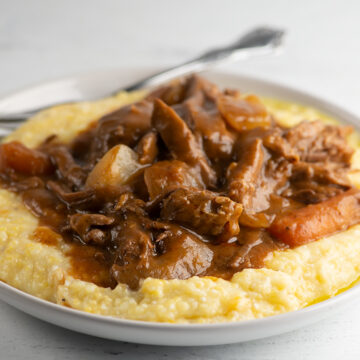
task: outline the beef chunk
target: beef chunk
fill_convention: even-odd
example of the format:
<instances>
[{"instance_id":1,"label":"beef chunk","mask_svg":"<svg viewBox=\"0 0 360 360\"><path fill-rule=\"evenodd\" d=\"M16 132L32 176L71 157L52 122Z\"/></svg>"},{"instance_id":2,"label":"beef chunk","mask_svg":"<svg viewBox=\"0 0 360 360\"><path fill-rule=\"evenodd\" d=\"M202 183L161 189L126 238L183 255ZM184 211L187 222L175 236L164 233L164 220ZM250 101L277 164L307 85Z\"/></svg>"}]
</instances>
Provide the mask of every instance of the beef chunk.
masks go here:
<instances>
[{"instance_id":1,"label":"beef chunk","mask_svg":"<svg viewBox=\"0 0 360 360\"><path fill-rule=\"evenodd\" d=\"M175 225L164 224L165 231L157 239L156 245L151 240L151 235L150 231L141 226L138 220L131 218L121 224L113 233L117 237L113 240L117 243L116 257L114 265L112 267L112 274L118 283L126 283L132 288L137 288L141 280L148 277L166 279L186 279L193 276L202 274L210 267L213 256L212 251L200 240L189 232Z\"/></svg>"},{"instance_id":2,"label":"beef chunk","mask_svg":"<svg viewBox=\"0 0 360 360\"><path fill-rule=\"evenodd\" d=\"M211 161L216 162L229 159L232 154L234 144L237 137L235 133L228 129L226 124L217 106L216 98L220 91L218 88L206 80L197 76L191 76L187 82L183 102L172 106L181 118L182 117L196 137L200 139L206 154Z\"/></svg>"},{"instance_id":3,"label":"beef chunk","mask_svg":"<svg viewBox=\"0 0 360 360\"><path fill-rule=\"evenodd\" d=\"M134 146L141 137L151 129L151 116L153 108L153 104L150 102L145 100L137 103L126 106L119 109L110 114L105 116L99 120L95 128L92 129L92 141L89 149L84 155L84 146L80 136L79 142L75 141L73 145L74 151L79 158L85 157L90 159L91 164L95 164L107 152L114 146L118 144L123 144L129 146Z\"/></svg>"},{"instance_id":4,"label":"beef chunk","mask_svg":"<svg viewBox=\"0 0 360 360\"><path fill-rule=\"evenodd\" d=\"M211 167L205 154L201 147L197 142L193 134L183 120L177 115L175 111L160 100L155 100L154 105L154 111L152 117L152 123L159 133L168 148L172 154L173 158L179 160L186 162L190 166L199 167L203 180L207 186L215 186L217 180L215 172Z\"/></svg>"},{"instance_id":5,"label":"beef chunk","mask_svg":"<svg viewBox=\"0 0 360 360\"><path fill-rule=\"evenodd\" d=\"M114 222L113 218L104 215L98 214L74 214L70 216L69 224L71 228L80 238L84 243L91 243L99 245L103 245L106 241L107 237L106 233L98 228L102 226L110 225Z\"/></svg>"},{"instance_id":6,"label":"beef chunk","mask_svg":"<svg viewBox=\"0 0 360 360\"><path fill-rule=\"evenodd\" d=\"M76 163L72 155L69 150L69 148L64 145L57 145L49 147L48 152L50 154L51 158L55 164L58 171L62 178L64 179L68 186L77 187L77 188L81 187L84 183L87 176L86 171L80 166Z\"/></svg>"},{"instance_id":7,"label":"beef chunk","mask_svg":"<svg viewBox=\"0 0 360 360\"><path fill-rule=\"evenodd\" d=\"M86 204L89 205L95 197L95 192L91 189L87 189L73 192L71 191L64 190L64 185L60 185L60 184L54 181L50 181L47 183L47 187L63 202L70 207L74 207Z\"/></svg>"},{"instance_id":8,"label":"beef chunk","mask_svg":"<svg viewBox=\"0 0 360 360\"><path fill-rule=\"evenodd\" d=\"M299 160L299 155L296 149L290 145L290 144L284 137L284 130L280 128L276 127L276 128L270 130L263 138L263 145L274 153L283 157L289 161L293 162Z\"/></svg>"},{"instance_id":9,"label":"beef chunk","mask_svg":"<svg viewBox=\"0 0 360 360\"><path fill-rule=\"evenodd\" d=\"M206 186L202 182L201 177L197 170L191 168L184 162L176 160L170 161L161 161L145 169L144 174L145 183L146 185L151 199L155 199L158 195L164 195L173 190L182 187L193 187L202 189Z\"/></svg>"},{"instance_id":10,"label":"beef chunk","mask_svg":"<svg viewBox=\"0 0 360 360\"><path fill-rule=\"evenodd\" d=\"M189 121L192 125L194 133L200 134L206 154L211 160L217 162L231 157L234 145L236 139L236 135L227 129L226 125L222 117L217 108L215 103L207 101L207 106L204 107L205 98L202 103L198 104L194 101L188 101L185 106L186 106L187 115L189 116Z\"/></svg>"},{"instance_id":11,"label":"beef chunk","mask_svg":"<svg viewBox=\"0 0 360 360\"><path fill-rule=\"evenodd\" d=\"M150 164L154 162L156 158L158 153L157 140L157 136L155 132L151 131L144 135L141 139L137 145L137 151L139 155L139 159L138 160L141 165Z\"/></svg>"},{"instance_id":12,"label":"beef chunk","mask_svg":"<svg viewBox=\"0 0 360 360\"><path fill-rule=\"evenodd\" d=\"M264 146L278 156L282 157L291 163L291 172L288 179L291 185L282 192L283 195L302 202L306 204L317 203L332 197L350 188L350 184L347 174L353 152L353 150L347 143L346 138L352 130L348 127L342 127L325 124L319 121L303 122L293 128L284 130L279 128L273 129L264 139Z\"/></svg>"},{"instance_id":13,"label":"beef chunk","mask_svg":"<svg viewBox=\"0 0 360 360\"><path fill-rule=\"evenodd\" d=\"M350 188L351 186L347 173L344 169L336 164L329 162L325 164L312 163L300 162L293 164L292 173L290 180L292 185L291 188L286 189L284 193L287 196L307 204L321 202Z\"/></svg>"},{"instance_id":14,"label":"beef chunk","mask_svg":"<svg viewBox=\"0 0 360 360\"><path fill-rule=\"evenodd\" d=\"M164 199L160 217L169 221L175 221L183 225L191 228L201 234L205 234L230 238L240 232L238 221L242 211L242 206L234 202L227 197L218 195L212 192L205 190L189 189L178 189L170 193L168 197Z\"/></svg>"},{"instance_id":15,"label":"beef chunk","mask_svg":"<svg viewBox=\"0 0 360 360\"><path fill-rule=\"evenodd\" d=\"M234 164L230 169L228 179L229 177L229 197L235 201L243 204L244 208L250 210L252 207L252 201L264 163L264 152L261 139L256 139L245 148L238 163Z\"/></svg>"},{"instance_id":16,"label":"beef chunk","mask_svg":"<svg viewBox=\"0 0 360 360\"><path fill-rule=\"evenodd\" d=\"M314 121L312 122L303 122L295 127L290 129L286 132L284 137L289 143L299 154L300 160L310 162L329 161L345 165L349 165L354 150L347 143L346 138L352 131L351 127L327 125L320 121Z\"/></svg>"},{"instance_id":17,"label":"beef chunk","mask_svg":"<svg viewBox=\"0 0 360 360\"><path fill-rule=\"evenodd\" d=\"M328 125L320 121L307 122L305 121L292 128L286 130L274 129L264 141L264 145L276 153L290 160L299 160L312 163L323 162L332 162L340 164L343 166L349 166L353 152L353 150L348 144L346 138L352 131L352 127Z\"/></svg>"}]
</instances>

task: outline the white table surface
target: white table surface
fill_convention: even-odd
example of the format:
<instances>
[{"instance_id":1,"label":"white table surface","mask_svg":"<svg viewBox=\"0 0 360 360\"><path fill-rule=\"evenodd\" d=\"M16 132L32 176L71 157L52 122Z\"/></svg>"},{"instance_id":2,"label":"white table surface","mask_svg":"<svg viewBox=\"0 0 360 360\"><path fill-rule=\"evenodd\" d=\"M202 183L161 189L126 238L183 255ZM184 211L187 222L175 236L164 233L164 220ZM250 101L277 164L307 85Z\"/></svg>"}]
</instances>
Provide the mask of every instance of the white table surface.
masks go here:
<instances>
[{"instance_id":1,"label":"white table surface","mask_svg":"<svg viewBox=\"0 0 360 360\"><path fill-rule=\"evenodd\" d=\"M227 70L258 76L298 87L325 97L355 112L360 113L360 4L358 0L344 1L310 0L294 1L280 0L222 1L168 0L147 1L87 0L37 1L0 0L0 96L35 83L77 73L127 66L168 66L185 59L208 47L233 40L246 28L259 24L273 24L289 29L289 34L285 51L281 56L256 59L230 66ZM71 332L35 319L16 310L4 303L0 303L0 359L167 359L310 359L360 359L360 298L357 305L315 325L284 335L242 344L202 348L178 348L145 346L104 340Z\"/></svg>"}]
</instances>

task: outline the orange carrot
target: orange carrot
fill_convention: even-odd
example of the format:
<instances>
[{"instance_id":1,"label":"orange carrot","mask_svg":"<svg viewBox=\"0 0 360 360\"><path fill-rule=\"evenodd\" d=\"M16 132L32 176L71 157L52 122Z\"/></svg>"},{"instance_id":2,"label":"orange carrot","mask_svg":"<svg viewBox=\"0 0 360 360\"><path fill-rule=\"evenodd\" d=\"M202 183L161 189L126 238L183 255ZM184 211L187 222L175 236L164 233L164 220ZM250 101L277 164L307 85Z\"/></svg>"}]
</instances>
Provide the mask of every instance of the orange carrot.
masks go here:
<instances>
[{"instance_id":1,"label":"orange carrot","mask_svg":"<svg viewBox=\"0 0 360 360\"><path fill-rule=\"evenodd\" d=\"M345 230L350 226L360 222L360 191L356 189L352 189L325 201L314 205L310 205L287 214L279 214L269 228L270 234L291 247L302 245L313 241L321 237L340 231Z\"/></svg>"}]
</instances>

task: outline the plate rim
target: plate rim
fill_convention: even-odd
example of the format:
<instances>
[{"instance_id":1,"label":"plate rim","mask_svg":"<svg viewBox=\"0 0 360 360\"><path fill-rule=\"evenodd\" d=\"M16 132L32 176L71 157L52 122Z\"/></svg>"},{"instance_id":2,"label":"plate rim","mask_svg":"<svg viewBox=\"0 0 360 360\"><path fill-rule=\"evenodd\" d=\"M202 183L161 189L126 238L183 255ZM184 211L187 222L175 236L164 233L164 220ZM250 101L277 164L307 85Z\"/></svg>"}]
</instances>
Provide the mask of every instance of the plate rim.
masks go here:
<instances>
[{"instance_id":1,"label":"plate rim","mask_svg":"<svg viewBox=\"0 0 360 360\"><path fill-rule=\"evenodd\" d=\"M269 322L280 322L286 318L290 321L294 318L306 314L318 311L325 307L329 307L356 295L353 293L360 293L360 283L356 283L340 293L332 297L308 306L304 308L283 313L259 318L224 322L210 323L179 323L161 322L137 320L126 319L110 315L101 315L67 307L35 296L18 289L0 280L0 298L9 305L16 307L15 305L11 304L4 300L1 291L3 290L15 296L19 299L24 298L34 304L48 307L57 312L64 312L70 315L75 315L79 317L96 320L101 322L110 323L114 325L119 324L134 327L140 326L150 328L167 328L185 330L189 328L202 330L207 329L220 329L224 328L255 325L260 326Z\"/></svg>"}]
</instances>

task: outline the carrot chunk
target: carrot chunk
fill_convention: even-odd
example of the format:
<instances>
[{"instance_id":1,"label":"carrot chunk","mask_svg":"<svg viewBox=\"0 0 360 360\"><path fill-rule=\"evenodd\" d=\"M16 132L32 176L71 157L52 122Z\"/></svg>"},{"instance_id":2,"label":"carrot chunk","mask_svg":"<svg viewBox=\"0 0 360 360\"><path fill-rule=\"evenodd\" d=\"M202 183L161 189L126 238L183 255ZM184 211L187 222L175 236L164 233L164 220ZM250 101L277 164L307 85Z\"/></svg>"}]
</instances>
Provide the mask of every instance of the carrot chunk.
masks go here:
<instances>
[{"instance_id":1,"label":"carrot chunk","mask_svg":"<svg viewBox=\"0 0 360 360\"><path fill-rule=\"evenodd\" d=\"M287 214L279 214L269 228L270 234L291 247L299 246L313 241L321 237L340 231L345 230L350 226L360 222L360 191L356 189L352 189L325 201L314 205L310 205Z\"/></svg>"},{"instance_id":2,"label":"carrot chunk","mask_svg":"<svg viewBox=\"0 0 360 360\"><path fill-rule=\"evenodd\" d=\"M0 145L0 171L3 172L10 168L20 173L27 175L43 175L51 173L53 171L53 167L51 162L49 156L45 154L40 151L28 148L19 142L15 141L7 143Z\"/></svg>"}]
</instances>

